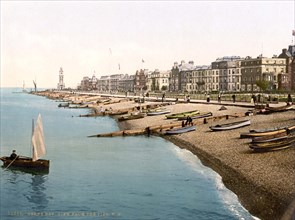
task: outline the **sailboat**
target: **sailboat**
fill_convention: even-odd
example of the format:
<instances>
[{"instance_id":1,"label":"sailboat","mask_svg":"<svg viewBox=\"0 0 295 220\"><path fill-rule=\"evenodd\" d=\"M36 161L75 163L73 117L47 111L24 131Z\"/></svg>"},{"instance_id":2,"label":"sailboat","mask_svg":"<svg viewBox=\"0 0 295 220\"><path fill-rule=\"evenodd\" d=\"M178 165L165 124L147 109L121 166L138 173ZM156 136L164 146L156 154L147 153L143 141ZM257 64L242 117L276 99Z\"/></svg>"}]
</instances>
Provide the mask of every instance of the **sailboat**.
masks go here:
<instances>
[{"instance_id":1,"label":"sailboat","mask_svg":"<svg viewBox=\"0 0 295 220\"><path fill-rule=\"evenodd\" d=\"M27 93L29 91L27 91L25 86L25 82L23 80L23 88L22 92Z\"/></svg>"},{"instance_id":2,"label":"sailboat","mask_svg":"<svg viewBox=\"0 0 295 220\"><path fill-rule=\"evenodd\" d=\"M47 172L49 171L49 167L50 161L48 160L42 159L38 159L45 156L46 154L46 149L44 139L43 127L41 115L39 113L36 123L34 127L34 122L33 120L32 148L32 157L21 156L17 156L14 160L10 157L2 157L0 158L3 162L3 166L6 168L22 168L28 170Z\"/></svg>"}]
</instances>

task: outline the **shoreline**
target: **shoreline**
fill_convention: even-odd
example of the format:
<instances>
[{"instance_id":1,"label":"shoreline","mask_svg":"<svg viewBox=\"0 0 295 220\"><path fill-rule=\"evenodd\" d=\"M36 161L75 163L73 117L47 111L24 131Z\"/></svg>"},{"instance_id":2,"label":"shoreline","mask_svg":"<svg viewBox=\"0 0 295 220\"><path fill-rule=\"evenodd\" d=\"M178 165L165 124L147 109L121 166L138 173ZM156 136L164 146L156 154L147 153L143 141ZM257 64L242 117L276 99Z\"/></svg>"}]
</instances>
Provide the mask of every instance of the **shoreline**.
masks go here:
<instances>
[{"instance_id":1,"label":"shoreline","mask_svg":"<svg viewBox=\"0 0 295 220\"><path fill-rule=\"evenodd\" d=\"M261 129L293 125L295 124L294 111L288 111L286 112L277 113L266 115L254 115L241 118L235 118L223 119L216 121L211 121L207 124L198 123L196 131L181 134L181 135L168 136L160 134L156 134L180 147L190 151L199 158L204 165L209 167L220 175L225 186L237 195L240 202L252 215L262 219L292 219L292 214L294 217L295 204L294 200L295 196L295 149L294 147L279 151L264 153L253 153L248 145L249 139L239 139L240 133L247 132L251 129ZM201 112L212 112L214 116L231 115L240 114L244 115L247 110L253 109L253 105L249 105L241 107L238 103L226 105L226 110L220 111L221 105L230 103L195 103L181 103L164 106L173 113L194 110L198 110ZM133 129L140 129L160 124L165 125L175 122L175 120L167 120L163 114L156 116L148 116L140 119L117 122L120 130ZM227 131L211 132L208 126L219 124L232 122L246 119L251 119L251 125L246 127ZM144 104L139 104L129 100L129 101L110 103L108 105L96 104L87 107L92 107L97 108L101 106L115 110L138 107L154 103L156 102L147 102ZM50 92L46 95L42 94L50 99ZM80 99L88 100L85 96ZM76 101L77 96L73 95ZM115 118L119 116L112 116Z\"/></svg>"}]
</instances>

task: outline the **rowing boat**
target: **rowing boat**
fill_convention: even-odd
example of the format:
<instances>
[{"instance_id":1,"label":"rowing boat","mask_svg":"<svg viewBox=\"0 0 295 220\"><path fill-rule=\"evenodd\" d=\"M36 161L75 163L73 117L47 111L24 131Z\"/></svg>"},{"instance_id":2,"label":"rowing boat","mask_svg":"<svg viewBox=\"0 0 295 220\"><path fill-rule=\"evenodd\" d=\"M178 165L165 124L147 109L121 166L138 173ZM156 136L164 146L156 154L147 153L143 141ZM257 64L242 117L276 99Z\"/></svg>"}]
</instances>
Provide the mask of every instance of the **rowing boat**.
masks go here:
<instances>
[{"instance_id":1,"label":"rowing boat","mask_svg":"<svg viewBox=\"0 0 295 220\"><path fill-rule=\"evenodd\" d=\"M166 130L165 134L167 135L178 134L184 133L196 130L196 126L192 125L194 126L189 126L178 128L177 128Z\"/></svg>"},{"instance_id":2,"label":"rowing boat","mask_svg":"<svg viewBox=\"0 0 295 220\"><path fill-rule=\"evenodd\" d=\"M284 105L286 106L273 107L267 106L263 109L262 109L257 113L260 114L269 114L278 112L282 112L287 111L293 109L293 106L291 105Z\"/></svg>"},{"instance_id":3,"label":"rowing boat","mask_svg":"<svg viewBox=\"0 0 295 220\"><path fill-rule=\"evenodd\" d=\"M283 140L289 137L287 136L289 135L287 135L283 133L280 134L271 136L265 136L252 138L251 144L252 143L261 143L270 142L278 140Z\"/></svg>"},{"instance_id":4,"label":"rowing boat","mask_svg":"<svg viewBox=\"0 0 295 220\"><path fill-rule=\"evenodd\" d=\"M131 120L143 118L145 117L145 114L141 113L137 113L133 114L132 113L129 115L127 115L119 117L118 120L119 121Z\"/></svg>"},{"instance_id":5,"label":"rowing boat","mask_svg":"<svg viewBox=\"0 0 295 220\"><path fill-rule=\"evenodd\" d=\"M239 121L231 123L224 124L220 124L213 126L208 127L213 131L219 131L230 130L240 128L245 126L249 126L251 124L250 120L242 120L244 121Z\"/></svg>"},{"instance_id":6,"label":"rowing boat","mask_svg":"<svg viewBox=\"0 0 295 220\"><path fill-rule=\"evenodd\" d=\"M191 119L197 119L202 118L209 117L213 115L212 112L208 112L208 113L199 114L194 116L191 116ZM179 117L178 120L185 120L188 118L186 117Z\"/></svg>"},{"instance_id":7,"label":"rowing boat","mask_svg":"<svg viewBox=\"0 0 295 220\"><path fill-rule=\"evenodd\" d=\"M198 110L192 110L194 111L190 111L178 113L167 115L166 116L167 119L173 119L184 118L191 117L191 118L196 115L200 113L199 112Z\"/></svg>"},{"instance_id":8,"label":"rowing boat","mask_svg":"<svg viewBox=\"0 0 295 220\"><path fill-rule=\"evenodd\" d=\"M164 109L162 108L158 108L160 109L149 110L147 113L148 116L153 116L165 114L170 113L170 110Z\"/></svg>"},{"instance_id":9,"label":"rowing boat","mask_svg":"<svg viewBox=\"0 0 295 220\"><path fill-rule=\"evenodd\" d=\"M250 138L266 136L279 135L279 134L283 135L287 135L287 133L291 133L295 132L295 125L293 126L277 128L266 129L256 130L250 130L250 131L246 133L242 133L240 134L240 138Z\"/></svg>"},{"instance_id":10,"label":"rowing boat","mask_svg":"<svg viewBox=\"0 0 295 220\"><path fill-rule=\"evenodd\" d=\"M263 143L259 143L251 144L248 146L256 152L265 152L277 150L285 149L295 145L295 136L290 136L290 137L283 139L276 140L268 142Z\"/></svg>"}]
</instances>

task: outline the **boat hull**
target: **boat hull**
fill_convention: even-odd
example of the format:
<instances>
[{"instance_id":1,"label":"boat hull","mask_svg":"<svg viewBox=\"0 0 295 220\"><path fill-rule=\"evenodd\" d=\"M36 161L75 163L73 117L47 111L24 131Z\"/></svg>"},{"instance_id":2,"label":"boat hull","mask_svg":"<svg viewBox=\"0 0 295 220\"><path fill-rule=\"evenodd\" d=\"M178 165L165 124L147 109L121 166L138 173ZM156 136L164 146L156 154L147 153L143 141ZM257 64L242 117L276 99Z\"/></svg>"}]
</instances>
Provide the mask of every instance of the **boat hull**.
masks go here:
<instances>
[{"instance_id":1,"label":"boat hull","mask_svg":"<svg viewBox=\"0 0 295 220\"><path fill-rule=\"evenodd\" d=\"M287 139L289 137L286 134L282 133L281 134L268 136L257 137L253 138L252 139L251 143L263 143L270 142L274 141Z\"/></svg>"},{"instance_id":2,"label":"boat hull","mask_svg":"<svg viewBox=\"0 0 295 220\"><path fill-rule=\"evenodd\" d=\"M260 143L250 144L249 148L250 147L254 152L264 152L280 150L285 149L291 147L295 145L295 138L294 136L283 140L278 140L270 142L264 143Z\"/></svg>"},{"instance_id":3,"label":"boat hull","mask_svg":"<svg viewBox=\"0 0 295 220\"><path fill-rule=\"evenodd\" d=\"M170 113L170 110L163 110L165 111L161 111L149 112L146 114L149 116L153 116L165 114Z\"/></svg>"},{"instance_id":4,"label":"boat hull","mask_svg":"<svg viewBox=\"0 0 295 220\"><path fill-rule=\"evenodd\" d=\"M262 137L267 136L274 137L278 137L288 135L286 134L295 132L295 126L289 126L291 127L279 128L270 129L258 130L253 130L247 133L242 133L240 134L240 138L249 138Z\"/></svg>"},{"instance_id":5,"label":"boat hull","mask_svg":"<svg viewBox=\"0 0 295 220\"><path fill-rule=\"evenodd\" d=\"M287 111L293 109L293 106L291 105L285 105L287 106L273 107L265 107L266 112L265 110L264 114L274 113L276 112L280 112Z\"/></svg>"},{"instance_id":6,"label":"boat hull","mask_svg":"<svg viewBox=\"0 0 295 220\"><path fill-rule=\"evenodd\" d=\"M213 115L211 112L207 112L209 113L203 113L205 114L191 116L191 119L196 119L209 117ZM187 120L187 117L179 117L178 120Z\"/></svg>"},{"instance_id":7,"label":"boat hull","mask_svg":"<svg viewBox=\"0 0 295 220\"><path fill-rule=\"evenodd\" d=\"M236 122L225 124L213 126L208 127L213 131L222 131L235 129L240 128L245 126L249 126L251 124L250 120L246 120L242 121Z\"/></svg>"},{"instance_id":8,"label":"boat hull","mask_svg":"<svg viewBox=\"0 0 295 220\"><path fill-rule=\"evenodd\" d=\"M118 120L119 121L131 120L143 118L146 116L143 114L136 114L134 115L130 115L119 117Z\"/></svg>"},{"instance_id":9,"label":"boat hull","mask_svg":"<svg viewBox=\"0 0 295 220\"><path fill-rule=\"evenodd\" d=\"M174 119L190 117L194 116L199 114L199 111L197 110L192 111L179 113L168 115L166 115L166 118L169 119Z\"/></svg>"},{"instance_id":10,"label":"boat hull","mask_svg":"<svg viewBox=\"0 0 295 220\"><path fill-rule=\"evenodd\" d=\"M167 130L165 133L166 135L179 134L188 132L196 130L196 126L186 126L188 127L184 127L173 129Z\"/></svg>"},{"instance_id":11,"label":"boat hull","mask_svg":"<svg viewBox=\"0 0 295 220\"><path fill-rule=\"evenodd\" d=\"M20 157L17 159L13 161L10 157L2 157L1 159L3 162L3 167L8 167L8 166L12 168L21 168L38 171L47 171L49 170L50 162L49 160L40 159L36 161L32 161L32 158L28 158Z\"/></svg>"}]
</instances>

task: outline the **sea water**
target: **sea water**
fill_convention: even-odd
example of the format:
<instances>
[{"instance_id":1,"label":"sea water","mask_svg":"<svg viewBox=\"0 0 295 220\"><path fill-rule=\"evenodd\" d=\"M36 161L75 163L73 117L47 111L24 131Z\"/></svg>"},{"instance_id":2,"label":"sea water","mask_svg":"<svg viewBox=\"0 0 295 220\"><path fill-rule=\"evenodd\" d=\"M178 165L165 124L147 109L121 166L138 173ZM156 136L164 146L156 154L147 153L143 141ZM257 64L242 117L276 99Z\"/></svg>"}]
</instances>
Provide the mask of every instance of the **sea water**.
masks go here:
<instances>
[{"instance_id":1,"label":"sea water","mask_svg":"<svg viewBox=\"0 0 295 220\"><path fill-rule=\"evenodd\" d=\"M0 219L52 219L56 220L73 219L141 219L145 220L156 219L187 219L191 220L202 219L254 219L240 204L236 195L230 191L222 184L221 177L209 168L202 165L199 159L187 150L181 149L169 142L159 137L137 136L133 137L93 138L86 137L93 134L117 131L118 127L116 121L109 117L85 118L77 117L81 114L86 114L88 110L58 108L58 102L42 97L24 93L13 93L14 89L1 89L1 156L9 155L14 148L18 155L31 156L31 146L32 119L36 119L39 113L42 115L47 152L46 159L50 159L50 170L48 174L36 174L15 170L0 168L1 188Z\"/></svg>"}]
</instances>

